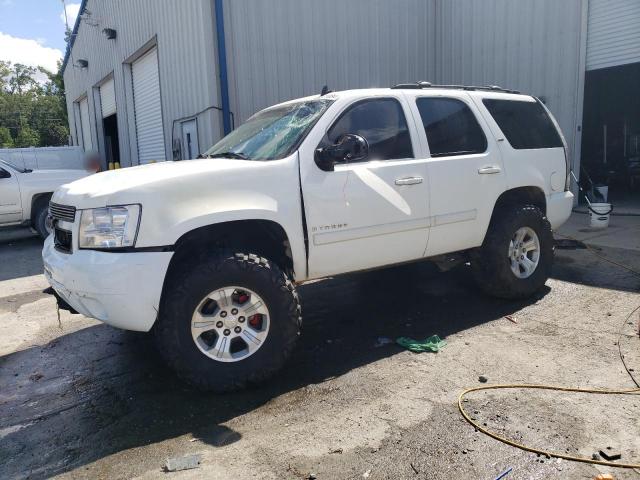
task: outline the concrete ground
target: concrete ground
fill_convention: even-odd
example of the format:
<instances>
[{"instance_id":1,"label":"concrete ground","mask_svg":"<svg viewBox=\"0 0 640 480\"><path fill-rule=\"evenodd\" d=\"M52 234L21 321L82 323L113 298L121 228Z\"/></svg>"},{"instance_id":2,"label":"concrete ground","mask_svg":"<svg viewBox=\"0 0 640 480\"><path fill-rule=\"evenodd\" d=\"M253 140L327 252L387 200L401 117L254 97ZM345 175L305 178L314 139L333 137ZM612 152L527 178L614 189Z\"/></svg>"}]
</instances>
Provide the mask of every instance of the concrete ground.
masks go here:
<instances>
[{"instance_id":1,"label":"concrete ground","mask_svg":"<svg viewBox=\"0 0 640 480\"><path fill-rule=\"evenodd\" d=\"M86 318L61 311L59 323L53 299L40 292L45 286L40 258L41 241L16 230L0 236L0 478L165 478L302 479L313 473L320 479L492 479L512 467L506 479L594 478L598 473L613 473L616 479L640 478L636 472L540 457L498 442L473 429L457 411L456 398L463 389L479 385L478 375L486 375L491 383L538 383L585 387L630 388L635 385L621 363L619 348L640 383L640 341L637 335L640 278L581 249L557 249L553 277L537 297L521 302L500 301L481 295L464 267L441 274L425 263L325 280L300 287L305 329L291 361L280 375L262 388L221 396L199 393L182 384L162 364L146 335L117 330ZM608 396L520 390L471 393L465 405L472 416L491 429L514 440L548 450L589 457L601 449L620 450L623 461L640 463L640 402L633 396ZM561 232L595 243L596 253L640 271L640 217L613 217L609 232L582 232L588 217L576 214ZM378 337L425 337L435 333L447 339L448 345L437 354L413 354L393 344L377 346ZM203 455L199 469L162 474L165 458L195 453Z\"/></svg>"}]
</instances>

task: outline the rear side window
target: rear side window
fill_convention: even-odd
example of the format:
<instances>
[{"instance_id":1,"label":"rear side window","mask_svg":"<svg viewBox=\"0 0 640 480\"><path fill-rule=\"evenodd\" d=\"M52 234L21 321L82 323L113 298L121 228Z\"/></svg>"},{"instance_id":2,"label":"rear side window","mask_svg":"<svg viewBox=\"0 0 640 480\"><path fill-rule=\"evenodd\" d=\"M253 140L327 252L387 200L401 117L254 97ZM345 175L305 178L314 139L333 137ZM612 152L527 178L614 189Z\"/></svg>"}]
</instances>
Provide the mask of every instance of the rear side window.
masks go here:
<instances>
[{"instance_id":1,"label":"rear side window","mask_svg":"<svg viewBox=\"0 0 640 480\"><path fill-rule=\"evenodd\" d=\"M379 160L385 160L413 158L412 144L405 116L401 105L397 100L390 98L382 98L359 101L349 107L328 130L327 135L322 144L322 146L335 144L342 135L349 134L356 134L365 138L369 144L369 158Z\"/></svg>"},{"instance_id":2,"label":"rear side window","mask_svg":"<svg viewBox=\"0 0 640 480\"><path fill-rule=\"evenodd\" d=\"M432 157L450 156L481 153L487 149L487 141L483 131L473 113L465 103L457 99L436 97L430 98L417 98L416 103L422 120Z\"/></svg>"},{"instance_id":3,"label":"rear side window","mask_svg":"<svg viewBox=\"0 0 640 480\"><path fill-rule=\"evenodd\" d=\"M537 102L530 102L507 100L483 99L484 104L514 149L535 149L563 147L562 139L549 116L542 105Z\"/></svg>"}]
</instances>

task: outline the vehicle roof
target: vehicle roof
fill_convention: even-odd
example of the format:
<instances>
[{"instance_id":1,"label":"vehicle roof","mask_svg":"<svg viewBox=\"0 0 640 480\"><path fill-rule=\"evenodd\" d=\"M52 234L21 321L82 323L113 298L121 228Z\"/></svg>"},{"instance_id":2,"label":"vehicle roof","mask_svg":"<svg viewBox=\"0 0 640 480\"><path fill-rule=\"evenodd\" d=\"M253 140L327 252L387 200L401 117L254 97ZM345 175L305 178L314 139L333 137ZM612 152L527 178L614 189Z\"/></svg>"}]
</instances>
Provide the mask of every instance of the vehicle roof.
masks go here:
<instances>
[{"instance_id":1,"label":"vehicle roof","mask_svg":"<svg viewBox=\"0 0 640 480\"><path fill-rule=\"evenodd\" d=\"M308 101L321 98L334 99L365 98L379 96L400 96L404 93L414 96L451 96L458 97L466 95L477 97L526 101L530 102L535 100L533 96L512 91L506 91L494 89L467 89L479 87L460 87L433 86L425 88L389 88L373 88L351 89L331 92L321 96L320 94L290 100L273 106L268 108L276 107L303 101Z\"/></svg>"}]
</instances>

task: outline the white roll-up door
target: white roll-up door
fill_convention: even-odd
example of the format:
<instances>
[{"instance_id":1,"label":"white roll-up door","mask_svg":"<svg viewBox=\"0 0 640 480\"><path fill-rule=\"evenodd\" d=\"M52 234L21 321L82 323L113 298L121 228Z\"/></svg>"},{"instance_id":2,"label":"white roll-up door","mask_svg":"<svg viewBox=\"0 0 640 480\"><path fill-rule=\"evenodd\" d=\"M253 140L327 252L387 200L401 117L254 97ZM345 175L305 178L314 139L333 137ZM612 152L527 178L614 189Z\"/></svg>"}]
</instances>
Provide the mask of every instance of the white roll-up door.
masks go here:
<instances>
[{"instance_id":1,"label":"white roll-up door","mask_svg":"<svg viewBox=\"0 0 640 480\"><path fill-rule=\"evenodd\" d=\"M586 65L587 70L591 70L610 67L632 63L640 62L640 0L590 0L588 14L587 51Z\"/></svg>"},{"instance_id":2,"label":"white roll-up door","mask_svg":"<svg viewBox=\"0 0 640 480\"><path fill-rule=\"evenodd\" d=\"M86 151L92 150L93 147L91 138L90 123L89 110L88 99L84 97L79 103L80 117L81 123L83 149Z\"/></svg>"},{"instance_id":3,"label":"white roll-up door","mask_svg":"<svg viewBox=\"0 0 640 480\"><path fill-rule=\"evenodd\" d=\"M157 49L154 48L132 64L134 104L138 149L138 160L141 164L165 160L165 150L159 79Z\"/></svg>"},{"instance_id":4,"label":"white roll-up door","mask_svg":"<svg viewBox=\"0 0 640 480\"><path fill-rule=\"evenodd\" d=\"M114 79L108 80L100 86L100 94L102 113L102 117L105 118L116 113L116 105L115 90Z\"/></svg>"}]
</instances>

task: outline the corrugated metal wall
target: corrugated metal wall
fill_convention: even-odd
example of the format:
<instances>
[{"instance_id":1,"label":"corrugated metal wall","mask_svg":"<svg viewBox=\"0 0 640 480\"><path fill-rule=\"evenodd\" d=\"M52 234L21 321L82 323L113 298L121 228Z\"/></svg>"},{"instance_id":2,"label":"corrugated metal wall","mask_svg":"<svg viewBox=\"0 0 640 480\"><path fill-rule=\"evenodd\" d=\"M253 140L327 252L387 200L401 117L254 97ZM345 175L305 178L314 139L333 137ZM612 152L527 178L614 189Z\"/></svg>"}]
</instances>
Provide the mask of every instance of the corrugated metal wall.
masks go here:
<instances>
[{"instance_id":1,"label":"corrugated metal wall","mask_svg":"<svg viewBox=\"0 0 640 480\"><path fill-rule=\"evenodd\" d=\"M130 72L123 63L143 48L157 42L161 89L172 94L162 94L166 158L172 158L171 141L174 120L193 115L207 107L219 104L218 97L217 61L214 52L213 12L211 0L90 0L86 8L92 13L80 26L73 53L64 75L69 112L73 112L73 102L85 94L89 98L90 114L93 123L101 126L98 95L93 92L101 80L113 72L115 83L121 158L123 166L137 163L137 152ZM199 140L203 149L209 147L221 134L221 114L213 109L198 116ZM93 143L103 148L102 128L93 132ZM102 32L105 27L117 30L117 40L108 40ZM89 67L83 70L72 65L79 59L89 59ZM179 138L178 125L175 138Z\"/></svg>"},{"instance_id":2,"label":"corrugated metal wall","mask_svg":"<svg viewBox=\"0 0 640 480\"><path fill-rule=\"evenodd\" d=\"M457 83L483 85L498 85L542 97L558 121L571 147L579 145L576 126L581 122L581 110L582 96L580 85L584 77L584 69L581 65L582 28L585 0L438 0L436 6L436 80L441 83Z\"/></svg>"},{"instance_id":3,"label":"corrugated metal wall","mask_svg":"<svg viewBox=\"0 0 640 480\"><path fill-rule=\"evenodd\" d=\"M405 81L433 78L435 61L433 45L435 36L434 12L435 0L238 0L225 0L225 18L230 77L230 96L237 124L258 110L284 100L319 93L324 84L333 89L388 86Z\"/></svg>"},{"instance_id":4,"label":"corrugated metal wall","mask_svg":"<svg viewBox=\"0 0 640 480\"><path fill-rule=\"evenodd\" d=\"M587 70L611 67L631 63L640 62L640 0L590 0L589 9L587 49Z\"/></svg>"},{"instance_id":5,"label":"corrugated metal wall","mask_svg":"<svg viewBox=\"0 0 640 480\"><path fill-rule=\"evenodd\" d=\"M322 0L224 0L231 106L237 125L261 108L288 99L318 93L324 84L333 89L392 85L404 81L428 80L442 83L497 84L544 97L565 132L570 146L579 145L577 129L581 116L587 0ZM173 121L219 103L212 0L102 0L91 0L88 7L98 27L83 21L72 57L90 59L89 69L82 70L69 66L65 74L68 103L87 93L94 117L94 95L86 90L114 71L122 154L136 160L135 132L131 102L130 74L121 64L145 44L157 37L167 158L171 158L171 144ZM202 151L221 135L220 112L210 111L198 117L200 147ZM118 40L108 41L100 31L107 26L118 30ZM126 98L127 112L122 112L122 98Z\"/></svg>"},{"instance_id":6,"label":"corrugated metal wall","mask_svg":"<svg viewBox=\"0 0 640 480\"><path fill-rule=\"evenodd\" d=\"M391 85L402 82L424 80L441 83L496 84L544 97L550 109L557 118L571 147L576 144L576 127L581 96L580 89L584 69L580 67L584 7L587 0L357 0L280 0L267 2L262 0L226 0L225 18L229 57L232 108L236 114L236 123L241 122L257 110L280 101L316 93L326 84L332 89Z\"/></svg>"}]
</instances>

